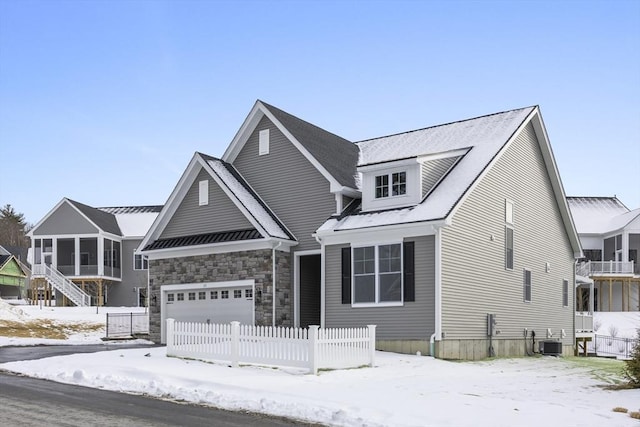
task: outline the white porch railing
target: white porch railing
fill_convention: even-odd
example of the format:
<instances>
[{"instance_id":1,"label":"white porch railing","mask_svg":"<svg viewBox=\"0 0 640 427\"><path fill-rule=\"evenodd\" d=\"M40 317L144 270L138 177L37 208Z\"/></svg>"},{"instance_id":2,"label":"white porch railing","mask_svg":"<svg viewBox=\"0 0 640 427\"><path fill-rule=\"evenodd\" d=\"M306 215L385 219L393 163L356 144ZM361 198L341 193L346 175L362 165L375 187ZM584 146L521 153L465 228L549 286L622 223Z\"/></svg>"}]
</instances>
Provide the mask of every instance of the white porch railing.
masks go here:
<instances>
[{"instance_id":1,"label":"white porch railing","mask_svg":"<svg viewBox=\"0 0 640 427\"><path fill-rule=\"evenodd\" d=\"M585 261L587 262L582 262L576 265L576 275L579 276L586 277L590 276L591 273L591 269L590 265L591 261Z\"/></svg>"},{"instance_id":2,"label":"white porch railing","mask_svg":"<svg viewBox=\"0 0 640 427\"><path fill-rule=\"evenodd\" d=\"M73 302L77 306L91 306L91 297L83 291L76 285L56 269L45 264L34 264L32 272L32 277L44 277L50 285L55 289L59 291Z\"/></svg>"},{"instance_id":3,"label":"white porch railing","mask_svg":"<svg viewBox=\"0 0 640 427\"><path fill-rule=\"evenodd\" d=\"M590 275L605 274L634 274L634 261L590 261Z\"/></svg>"},{"instance_id":4,"label":"white porch railing","mask_svg":"<svg viewBox=\"0 0 640 427\"><path fill-rule=\"evenodd\" d=\"M575 326L576 332L582 332L593 333L593 315L588 313L577 312L575 315Z\"/></svg>"},{"instance_id":5,"label":"white porch railing","mask_svg":"<svg viewBox=\"0 0 640 427\"><path fill-rule=\"evenodd\" d=\"M214 324L183 322L167 319L167 356L183 357L230 362L235 368L240 363L246 363L307 368L315 374L321 369L340 369L364 366L373 366L375 351L375 325L359 328L321 329L317 326L311 326L307 329L299 328L253 326L232 322L228 324Z\"/></svg>"}]
</instances>

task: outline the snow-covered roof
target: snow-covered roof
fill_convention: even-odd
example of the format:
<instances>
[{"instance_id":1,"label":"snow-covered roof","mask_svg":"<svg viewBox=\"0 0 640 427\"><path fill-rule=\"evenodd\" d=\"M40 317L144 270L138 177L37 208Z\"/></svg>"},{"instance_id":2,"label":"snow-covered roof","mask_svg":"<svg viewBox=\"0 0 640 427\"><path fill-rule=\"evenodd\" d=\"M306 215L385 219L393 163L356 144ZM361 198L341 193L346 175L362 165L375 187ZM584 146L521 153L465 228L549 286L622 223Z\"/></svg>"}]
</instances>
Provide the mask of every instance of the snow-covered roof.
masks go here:
<instances>
[{"instance_id":1,"label":"snow-covered roof","mask_svg":"<svg viewBox=\"0 0 640 427\"><path fill-rule=\"evenodd\" d=\"M123 237L143 237L147 232L157 217L159 212L145 212L141 213L137 213L115 214L116 220L120 228Z\"/></svg>"},{"instance_id":2,"label":"snow-covered roof","mask_svg":"<svg viewBox=\"0 0 640 427\"><path fill-rule=\"evenodd\" d=\"M276 219L274 214L264 205L250 189L238 173L227 163L219 159L207 156L206 160L208 165L212 168L214 172L249 213L270 236L290 240L294 240L292 236L287 232L284 226Z\"/></svg>"},{"instance_id":3,"label":"snow-covered roof","mask_svg":"<svg viewBox=\"0 0 640 427\"><path fill-rule=\"evenodd\" d=\"M358 166L362 166L437 154L445 156L448 151L453 156L463 149L469 150L438 184L423 202L413 207L387 211L355 214L339 219L330 219L321 226L318 231L358 229L368 227L396 224L441 220L445 219L472 184L535 109L537 107L528 107L413 131L359 142L360 156Z\"/></svg>"},{"instance_id":4,"label":"snow-covered roof","mask_svg":"<svg viewBox=\"0 0 640 427\"><path fill-rule=\"evenodd\" d=\"M567 202L574 220L578 234L603 234L620 229L637 217L640 213L640 209L631 211L621 202L615 197L567 197Z\"/></svg>"}]
</instances>

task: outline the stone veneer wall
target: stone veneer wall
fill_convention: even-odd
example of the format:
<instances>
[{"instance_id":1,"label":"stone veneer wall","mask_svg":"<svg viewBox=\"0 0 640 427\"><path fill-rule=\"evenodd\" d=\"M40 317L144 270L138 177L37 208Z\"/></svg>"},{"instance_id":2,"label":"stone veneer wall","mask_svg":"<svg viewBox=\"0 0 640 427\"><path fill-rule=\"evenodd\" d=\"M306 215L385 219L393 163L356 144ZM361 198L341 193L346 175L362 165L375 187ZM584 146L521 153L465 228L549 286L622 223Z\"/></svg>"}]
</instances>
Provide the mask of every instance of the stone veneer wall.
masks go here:
<instances>
[{"instance_id":1,"label":"stone veneer wall","mask_svg":"<svg viewBox=\"0 0 640 427\"><path fill-rule=\"evenodd\" d=\"M164 285L230 281L255 279L255 315L256 325L272 325L272 250L267 250L246 251L154 260L149 260L150 311L149 324L150 340L160 343L161 329L161 302L160 287ZM293 314L290 254L276 251L276 273L277 277L276 310L276 325L293 326Z\"/></svg>"}]
</instances>

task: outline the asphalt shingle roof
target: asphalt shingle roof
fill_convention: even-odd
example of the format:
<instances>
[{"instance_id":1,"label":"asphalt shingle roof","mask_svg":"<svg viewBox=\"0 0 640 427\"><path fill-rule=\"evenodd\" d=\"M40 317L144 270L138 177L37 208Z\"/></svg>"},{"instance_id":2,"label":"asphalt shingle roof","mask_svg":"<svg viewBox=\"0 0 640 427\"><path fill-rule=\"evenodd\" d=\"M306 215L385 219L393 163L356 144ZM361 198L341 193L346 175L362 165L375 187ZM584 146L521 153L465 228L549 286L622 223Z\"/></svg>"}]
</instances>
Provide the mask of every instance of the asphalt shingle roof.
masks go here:
<instances>
[{"instance_id":1,"label":"asphalt shingle roof","mask_svg":"<svg viewBox=\"0 0 640 427\"><path fill-rule=\"evenodd\" d=\"M97 226L102 230L109 233L120 236L123 235L118 224L116 218L113 214L101 210L70 199L66 199L79 210Z\"/></svg>"},{"instance_id":2,"label":"asphalt shingle roof","mask_svg":"<svg viewBox=\"0 0 640 427\"><path fill-rule=\"evenodd\" d=\"M358 159L358 147L349 141L279 109L264 102L260 101L277 119L341 185L356 189L357 185L355 176Z\"/></svg>"}]
</instances>

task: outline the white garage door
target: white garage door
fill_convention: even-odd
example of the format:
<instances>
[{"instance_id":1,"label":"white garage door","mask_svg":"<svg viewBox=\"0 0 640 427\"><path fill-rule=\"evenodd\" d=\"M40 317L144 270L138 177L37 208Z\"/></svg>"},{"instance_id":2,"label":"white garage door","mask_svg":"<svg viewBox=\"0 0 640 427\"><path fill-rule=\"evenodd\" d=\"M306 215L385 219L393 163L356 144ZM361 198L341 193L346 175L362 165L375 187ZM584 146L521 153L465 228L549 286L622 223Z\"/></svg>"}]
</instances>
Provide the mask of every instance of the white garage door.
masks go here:
<instances>
[{"instance_id":1,"label":"white garage door","mask_svg":"<svg viewBox=\"0 0 640 427\"><path fill-rule=\"evenodd\" d=\"M214 323L228 323L232 321L238 321L243 324L254 324L254 316L253 286L244 283L233 286L233 282L227 282L221 286L220 284L172 285L163 287L165 319L172 318L178 321L184 321Z\"/></svg>"}]
</instances>

